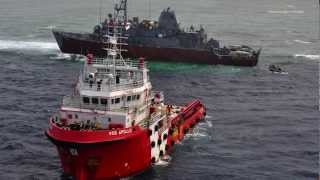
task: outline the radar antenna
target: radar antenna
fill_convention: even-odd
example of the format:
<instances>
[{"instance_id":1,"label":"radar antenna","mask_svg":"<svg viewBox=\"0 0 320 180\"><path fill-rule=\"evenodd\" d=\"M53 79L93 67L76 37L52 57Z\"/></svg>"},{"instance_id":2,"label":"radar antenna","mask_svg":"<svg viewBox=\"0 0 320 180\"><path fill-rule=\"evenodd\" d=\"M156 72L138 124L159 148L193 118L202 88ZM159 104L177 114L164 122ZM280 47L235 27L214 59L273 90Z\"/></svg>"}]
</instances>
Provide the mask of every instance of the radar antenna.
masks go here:
<instances>
[{"instance_id":1,"label":"radar antenna","mask_svg":"<svg viewBox=\"0 0 320 180\"><path fill-rule=\"evenodd\" d=\"M123 35L125 35L124 31L127 20L127 0L121 0L120 5L116 4L114 8L114 16L112 20L108 24L106 33L103 40L104 48L102 49L106 50L108 59L112 59L113 70L113 74L116 75L116 65L120 63L125 64L125 61L122 56L121 52L126 52L127 50L126 49L122 49L123 47L121 46L127 46L126 40L129 38Z\"/></svg>"}]
</instances>

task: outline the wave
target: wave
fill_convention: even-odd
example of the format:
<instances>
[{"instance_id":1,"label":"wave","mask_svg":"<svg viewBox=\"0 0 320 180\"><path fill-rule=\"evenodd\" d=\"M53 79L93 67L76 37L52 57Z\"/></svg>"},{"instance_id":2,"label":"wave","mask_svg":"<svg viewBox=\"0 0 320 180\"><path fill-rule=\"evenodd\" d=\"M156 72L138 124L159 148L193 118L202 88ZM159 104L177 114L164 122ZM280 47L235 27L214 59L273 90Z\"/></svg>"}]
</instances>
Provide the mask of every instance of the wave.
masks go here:
<instances>
[{"instance_id":1,"label":"wave","mask_svg":"<svg viewBox=\"0 0 320 180\"><path fill-rule=\"evenodd\" d=\"M52 60L63 60L78 61L85 61L86 59L86 57L82 55L70 54L68 54L59 52L53 55L50 55L49 59L50 58Z\"/></svg>"},{"instance_id":2,"label":"wave","mask_svg":"<svg viewBox=\"0 0 320 180\"><path fill-rule=\"evenodd\" d=\"M51 30L56 28L56 26L54 25L49 25L47 26L37 28L40 30Z\"/></svg>"},{"instance_id":3,"label":"wave","mask_svg":"<svg viewBox=\"0 0 320 180\"><path fill-rule=\"evenodd\" d=\"M53 56L49 57L50 59L55 60L60 60L71 59L71 55L69 54L67 54L61 53L60 52L58 53Z\"/></svg>"},{"instance_id":4,"label":"wave","mask_svg":"<svg viewBox=\"0 0 320 180\"><path fill-rule=\"evenodd\" d=\"M294 5L287 5L288 8L295 9L297 7Z\"/></svg>"},{"instance_id":5,"label":"wave","mask_svg":"<svg viewBox=\"0 0 320 180\"><path fill-rule=\"evenodd\" d=\"M209 128L213 127L212 122L210 121L208 121L208 118L206 121L207 125Z\"/></svg>"},{"instance_id":6,"label":"wave","mask_svg":"<svg viewBox=\"0 0 320 180\"><path fill-rule=\"evenodd\" d=\"M294 40L294 42L304 44L311 44L312 42L300 40Z\"/></svg>"},{"instance_id":7,"label":"wave","mask_svg":"<svg viewBox=\"0 0 320 180\"><path fill-rule=\"evenodd\" d=\"M195 138L207 137L208 135L206 133L202 133L198 131L194 130L193 129L192 133L186 134L185 137L188 138L192 137Z\"/></svg>"},{"instance_id":8,"label":"wave","mask_svg":"<svg viewBox=\"0 0 320 180\"><path fill-rule=\"evenodd\" d=\"M312 60L320 60L320 55L314 55L300 54L295 54L294 57L296 58L300 57Z\"/></svg>"},{"instance_id":9,"label":"wave","mask_svg":"<svg viewBox=\"0 0 320 180\"><path fill-rule=\"evenodd\" d=\"M45 51L52 50L56 51L60 49L59 48L57 44L53 42L39 42L33 41L35 42L29 41L22 41L4 40L0 40L0 50L36 50Z\"/></svg>"},{"instance_id":10,"label":"wave","mask_svg":"<svg viewBox=\"0 0 320 180\"><path fill-rule=\"evenodd\" d=\"M302 10L269 10L268 13L271 14L304 14L304 11Z\"/></svg>"},{"instance_id":11,"label":"wave","mask_svg":"<svg viewBox=\"0 0 320 180\"><path fill-rule=\"evenodd\" d=\"M159 161L154 164L157 166L168 166L170 162L172 159L169 155L167 155L163 156L167 159L159 159Z\"/></svg>"}]
</instances>

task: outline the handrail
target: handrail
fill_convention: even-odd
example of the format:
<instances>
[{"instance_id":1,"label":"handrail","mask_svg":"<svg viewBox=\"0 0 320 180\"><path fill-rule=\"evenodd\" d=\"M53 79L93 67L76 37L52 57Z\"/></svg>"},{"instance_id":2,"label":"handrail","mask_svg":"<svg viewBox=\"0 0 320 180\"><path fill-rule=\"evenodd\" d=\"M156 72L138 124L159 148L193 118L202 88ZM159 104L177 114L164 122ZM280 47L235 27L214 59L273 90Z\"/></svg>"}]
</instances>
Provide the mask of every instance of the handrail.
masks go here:
<instances>
[{"instance_id":1,"label":"handrail","mask_svg":"<svg viewBox=\"0 0 320 180\"><path fill-rule=\"evenodd\" d=\"M113 63L113 59L105 58L94 58L92 61L93 64L98 64L110 66L113 66L115 62L115 66L120 67L130 67L142 69L145 67L147 63L145 62L140 62L136 60L132 60L126 59L120 60L122 61L117 60L114 62Z\"/></svg>"},{"instance_id":2,"label":"handrail","mask_svg":"<svg viewBox=\"0 0 320 180\"><path fill-rule=\"evenodd\" d=\"M81 89L86 90L103 91L109 91L109 92L113 91L122 90L126 90L128 89L140 87L144 85L143 79L139 81L134 81L129 83L109 84L101 84L99 87L97 83L93 83L91 86L90 83L85 83L87 82L80 81L81 83Z\"/></svg>"},{"instance_id":3,"label":"handrail","mask_svg":"<svg viewBox=\"0 0 320 180\"><path fill-rule=\"evenodd\" d=\"M139 134L144 133L145 133L145 130L141 129L139 126L135 126L127 128L121 128L106 130L107 129L99 130L73 130L69 128L63 127L59 127L56 123L52 122L52 120L50 117L49 122L49 128L46 132L48 136L56 140L65 142L82 143L96 143L110 141L120 140L120 139L132 137Z\"/></svg>"}]
</instances>

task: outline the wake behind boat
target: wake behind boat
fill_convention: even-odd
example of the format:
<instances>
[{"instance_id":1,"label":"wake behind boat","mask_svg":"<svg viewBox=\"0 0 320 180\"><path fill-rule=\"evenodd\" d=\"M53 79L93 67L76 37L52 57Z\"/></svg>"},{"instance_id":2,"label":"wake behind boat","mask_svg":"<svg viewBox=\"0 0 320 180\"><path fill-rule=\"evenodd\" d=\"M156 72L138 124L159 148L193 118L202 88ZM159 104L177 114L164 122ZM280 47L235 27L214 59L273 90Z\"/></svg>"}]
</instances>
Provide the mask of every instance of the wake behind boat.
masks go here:
<instances>
[{"instance_id":1,"label":"wake behind boat","mask_svg":"<svg viewBox=\"0 0 320 180\"><path fill-rule=\"evenodd\" d=\"M91 53L97 56L104 56L103 44L104 34L110 30L114 23L113 16L120 19L117 23L121 25L124 30L122 36L128 36L126 49L129 51L123 53L123 57L131 57L133 58L144 57L151 61L182 62L204 64L218 64L244 66L256 66L260 53L261 49L255 50L249 46L241 45L237 45L226 47L221 47L219 41L212 38L208 39L204 28L195 29L193 26L185 30L180 28L174 11L169 8L162 11L158 21L148 20L139 21L139 17L127 18L127 0L120 0L120 5L116 5L114 9L114 15L110 14L108 18L103 22L95 26L93 33L82 33L66 32L55 29L53 33L61 51L65 53L80 54L86 54Z\"/></svg>"}]
</instances>

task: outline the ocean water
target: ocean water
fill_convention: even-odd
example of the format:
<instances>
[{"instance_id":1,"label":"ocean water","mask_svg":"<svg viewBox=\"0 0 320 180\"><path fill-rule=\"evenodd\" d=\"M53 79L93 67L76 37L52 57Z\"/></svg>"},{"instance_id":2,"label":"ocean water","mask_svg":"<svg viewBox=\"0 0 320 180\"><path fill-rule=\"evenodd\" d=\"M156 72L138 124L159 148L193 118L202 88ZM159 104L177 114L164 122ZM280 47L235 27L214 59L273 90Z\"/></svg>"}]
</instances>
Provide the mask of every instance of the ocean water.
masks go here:
<instances>
[{"instance_id":1,"label":"ocean water","mask_svg":"<svg viewBox=\"0 0 320 180\"><path fill-rule=\"evenodd\" d=\"M160 163L144 173L129 179L178 180L200 179L223 180L312 180L318 179L319 169L319 113L318 109L319 95L319 67L320 57L319 24L319 6L316 0L235 0L173 0L151 1L151 14L148 10L148 0L134 1L129 0L129 15L157 19L162 9L169 7L176 10L176 14L181 26L188 27L192 24L204 26L210 36L222 41L223 44L246 44L256 48L263 48L258 66L253 68L228 66L212 66L189 64L150 63L151 77L154 89L165 91L167 103L184 104L193 99L202 99L208 110L208 117L195 128L182 143L177 145L171 155L172 159L168 164ZM71 93L82 64L82 60L71 60L70 55L61 54L50 32L52 27L75 31L91 31L99 18L99 0L88 1L80 0L0 0L0 121L0 179L8 180L60 179L62 172L56 150L44 135L49 116L58 109L63 95ZM280 65L289 74L272 74L266 68L272 63ZM103 16L113 8L114 0L102 0Z\"/></svg>"}]
</instances>

